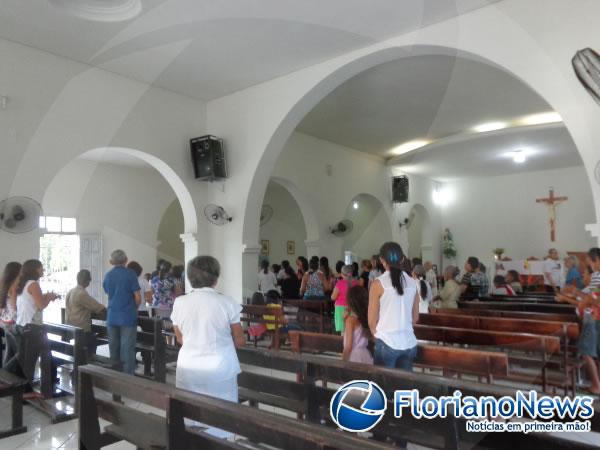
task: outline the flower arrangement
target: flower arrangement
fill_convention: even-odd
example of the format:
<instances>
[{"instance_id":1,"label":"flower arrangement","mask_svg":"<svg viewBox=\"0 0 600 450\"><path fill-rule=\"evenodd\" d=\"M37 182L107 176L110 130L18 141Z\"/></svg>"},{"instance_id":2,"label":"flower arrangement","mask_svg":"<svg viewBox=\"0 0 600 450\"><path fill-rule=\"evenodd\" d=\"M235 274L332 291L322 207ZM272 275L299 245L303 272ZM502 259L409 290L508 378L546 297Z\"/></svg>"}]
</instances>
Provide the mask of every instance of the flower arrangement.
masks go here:
<instances>
[{"instance_id":1,"label":"flower arrangement","mask_svg":"<svg viewBox=\"0 0 600 450\"><path fill-rule=\"evenodd\" d=\"M454 243L452 234L448 228L446 228L443 235L442 242L442 252L444 256L448 259L452 259L456 257L457 253L456 247Z\"/></svg>"}]
</instances>

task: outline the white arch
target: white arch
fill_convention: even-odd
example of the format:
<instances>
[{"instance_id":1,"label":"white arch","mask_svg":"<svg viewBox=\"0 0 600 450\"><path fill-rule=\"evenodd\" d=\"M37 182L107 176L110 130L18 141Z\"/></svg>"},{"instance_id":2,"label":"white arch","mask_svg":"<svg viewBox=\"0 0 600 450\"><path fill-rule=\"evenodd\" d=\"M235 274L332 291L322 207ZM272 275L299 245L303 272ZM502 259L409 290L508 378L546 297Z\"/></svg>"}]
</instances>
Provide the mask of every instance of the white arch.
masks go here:
<instances>
[{"instance_id":1,"label":"white arch","mask_svg":"<svg viewBox=\"0 0 600 450\"><path fill-rule=\"evenodd\" d=\"M274 176L270 180L286 189L294 199L298 205L305 223L306 235L306 242L318 242L320 239L319 224L315 210L306 193L299 188L295 183L288 179L280 177Z\"/></svg>"},{"instance_id":2,"label":"white arch","mask_svg":"<svg viewBox=\"0 0 600 450\"><path fill-rule=\"evenodd\" d=\"M289 108L279 124L275 127L267 143L251 182L244 213L243 236L243 243L247 245L255 245L259 231L256 225L258 218L258 208L265 191L267 183L276 161L291 134L303 118L309 112L326 96L345 81L364 71L381 64L407 57L419 55L453 55L478 61L506 72L530 87L518 76L490 60L470 52L437 45L416 45L412 46L379 48L330 71L319 81L314 84ZM565 123L567 130L569 124ZM593 195L597 193L592 189Z\"/></svg>"},{"instance_id":3,"label":"white arch","mask_svg":"<svg viewBox=\"0 0 600 450\"><path fill-rule=\"evenodd\" d=\"M184 232L181 236L184 246L185 261L189 261L192 258L198 255L198 246L196 238L196 234L198 230L198 220L195 206L193 202L191 194L181 179L171 167L159 158L148 153L135 149L123 147L99 147L82 153L78 158L84 158L91 153L95 154L95 159L103 153L114 155L119 155L136 158L146 163L156 170L165 180L173 190L181 206L184 219Z\"/></svg>"}]
</instances>

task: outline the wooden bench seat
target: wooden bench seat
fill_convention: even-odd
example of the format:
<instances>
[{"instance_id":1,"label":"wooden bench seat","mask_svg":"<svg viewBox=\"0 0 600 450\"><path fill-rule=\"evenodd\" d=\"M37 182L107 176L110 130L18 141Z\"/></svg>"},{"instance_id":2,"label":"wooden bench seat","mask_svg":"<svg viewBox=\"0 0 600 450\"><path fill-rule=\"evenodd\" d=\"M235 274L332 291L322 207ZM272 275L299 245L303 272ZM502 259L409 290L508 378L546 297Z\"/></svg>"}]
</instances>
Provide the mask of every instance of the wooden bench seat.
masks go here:
<instances>
[{"instance_id":1,"label":"wooden bench seat","mask_svg":"<svg viewBox=\"0 0 600 450\"><path fill-rule=\"evenodd\" d=\"M247 348L238 349L238 356L245 370L255 367L263 373L267 371L300 375L299 379L312 399L308 402L313 420L335 427L329 418L328 408L330 399L336 389L328 389L317 386L317 390L312 389L316 380L321 379L340 385L352 380L370 380L376 383L391 397L394 390L418 389L422 398L429 395L437 396L450 395L458 389L463 395L501 397L515 395L515 390L504 386L484 384L424 374L341 361L339 358L308 354L301 354L284 351L270 351ZM393 438L403 438L412 443L438 449L452 449L481 448L494 449L519 448L530 449L534 448L555 449L585 449L586 445L564 440L543 434L495 433L470 433L466 432L464 419L449 418L430 420L417 420L408 415L404 415L399 419L391 418L393 409L390 404L386 417L377 427L378 433ZM600 416L591 418L592 430L600 430ZM600 407L595 404L596 414L600 414ZM265 381L263 389L268 390L269 384Z\"/></svg>"},{"instance_id":2,"label":"wooden bench seat","mask_svg":"<svg viewBox=\"0 0 600 450\"><path fill-rule=\"evenodd\" d=\"M571 305L555 303L554 304L542 303L512 302L494 301L459 301L458 304L459 309L489 309L513 311L536 312L568 314L572 315L575 314L575 307Z\"/></svg>"},{"instance_id":3,"label":"wooden bench seat","mask_svg":"<svg viewBox=\"0 0 600 450\"><path fill-rule=\"evenodd\" d=\"M241 323L247 325L248 327L260 324L265 325L266 330L265 333L271 336L271 347L274 349L279 349L281 342L281 332L280 328L285 324L284 314L282 308L256 305L243 305L240 317ZM250 336L247 328L246 330L249 340L253 341L255 346L257 345L257 338ZM272 327L272 329L268 329L268 325Z\"/></svg>"},{"instance_id":4,"label":"wooden bench seat","mask_svg":"<svg viewBox=\"0 0 600 450\"><path fill-rule=\"evenodd\" d=\"M0 369L0 398L11 397L11 425L9 429L1 430L0 433L0 439L14 435L27 432L27 427L23 425L23 396L27 380L19 377L4 369Z\"/></svg>"},{"instance_id":5,"label":"wooden bench seat","mask_svg":"<svg viewBox=\"0 0 600 450\"><path fill-rule=\"evenodd\" d=\"M79 422L80 449L95 450L122 440L129 441L139 448L172 449L245 449L240 443L217 439L201 431L186 428L184 419L189 419L233 433L246 439L254 444L261 444L273 448L300 450L346 449L350 450L391 449L389 445L357 437L349 433L341 433L320 425L301 422L271 413L178 389L166 385L93 366L85 366L79 371L78 394L79 408L82 413ZM98 389L114 395L133 398L137 401L164 411L166 417L145 413L114 401L100 399L95 395ZM100 429L99 418L112 422L104 430Z\"/></svg>"},{"instance_id":6,"label":"wooden bench seat","mask_svg":"<svg viewBox=\"0 0 600 450\"><path fill-rule=\"evenodd\" d=\"M519 311L484 309L469 309L465 308L461 309L447 308L432 308L430 311L431 314L461 315L508 318L525 319L547 321L570 322L578 322L578 317L573 313L564 314L560 313L531 312Z\"/></svg>"},{"instance_id":7,"label":"wooden bench seat","mask_svg":"<svg viewBox=\"0 0 600 450\"><path fill-rule=\"evenodd\" d=\"M504 353L494 352L419 344L417 356L414 364L421 367L442 369L446 372L455 372L474 375L486 378L488 382L492 382L495 376L504 378L508 376L508 358ZM299 353L312 352L318 353L327 352L339 354L343 349L343 336L314 333L291 331L290 338L292 345L292 351Z\"/></svg>"}]
</instances>

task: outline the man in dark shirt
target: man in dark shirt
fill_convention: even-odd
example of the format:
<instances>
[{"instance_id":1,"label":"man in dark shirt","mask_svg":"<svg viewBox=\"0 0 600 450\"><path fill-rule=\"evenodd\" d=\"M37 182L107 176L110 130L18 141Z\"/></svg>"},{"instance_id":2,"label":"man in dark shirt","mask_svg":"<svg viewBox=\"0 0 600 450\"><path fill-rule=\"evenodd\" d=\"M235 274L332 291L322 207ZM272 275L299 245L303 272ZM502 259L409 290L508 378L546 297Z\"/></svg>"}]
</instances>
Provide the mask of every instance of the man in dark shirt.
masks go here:
<instances>
[{"instance_id":1,"label":"man in dark shirt","mask_svg":"<svg viewBox=\"0 0 600 450\"><path fill-rule=\"evenodd\" d=\"M135 374L135 351L137 332L137 310L141 300L140 287L136 274L131 270L125 267L128 261L127 255L121 250L116 250L111 253L110 262L114 267L105 276L103 283L104 290L108 296L107 328L109 340L109 348L111 360L122 363L124 373Z\"/></svg>"},{"instance_id":2,"label":"man in dark shirt","mask_svg":"<svg viewBox=\"0 0 600 450\"><path fill-rule=\"evenodd\" d=\"M461 289L463 296L470 298L476 298L479 293L479 286L475 286L473 283L473 275L475 271L479 266L479 261L476 257L470 256L464 266L465 272L463 275L460 283Z\"/></svg>"}]
</instances>

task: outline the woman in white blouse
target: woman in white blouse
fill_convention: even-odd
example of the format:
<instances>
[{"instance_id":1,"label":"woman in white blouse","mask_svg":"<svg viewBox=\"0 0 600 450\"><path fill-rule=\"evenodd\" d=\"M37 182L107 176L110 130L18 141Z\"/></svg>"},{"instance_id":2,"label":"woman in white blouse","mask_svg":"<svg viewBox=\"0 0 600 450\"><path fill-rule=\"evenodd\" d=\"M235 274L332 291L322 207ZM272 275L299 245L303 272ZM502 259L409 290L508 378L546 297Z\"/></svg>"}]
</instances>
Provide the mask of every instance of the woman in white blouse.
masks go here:
<instances>
[{"instance_id":1,"label":"woman in white blouse","mask_svg":"<svg viewBox=\"0 0 600 450\"><path fill-rule=\"evenodd\" d=\"M242 307L230 297L224 295L214 290L220 275L220 266L217 260L210 256L199 256L188 262L187 274L192 290L189 294L179 297L174 304L171 317L178 342L182 345L178 356L176 376L176 387L238 403L237 376L241 371L235 348L245 346L245 337L240 322L240 314ZM223 437L229 435L219 430L211 430L212 434Z\"/></svg>"},{"instance_id":2,"label":"woman in white blouse","mask_svg":"<svg viewBox=\"0 0 600 450\"><path fill-rule=\"evenodd\" d=\"M376 338L374 356L375 365L412 371L413 362L417 355L417 341L412 325L417 322L419 317L419 295L416 281L404 271L406 260L400 244L389 242L383 245L380 251L380 259L385 269L385 273L376 279L372 284L369 294L368 322L371 330Z\"/></svg>"}]
</instances>

